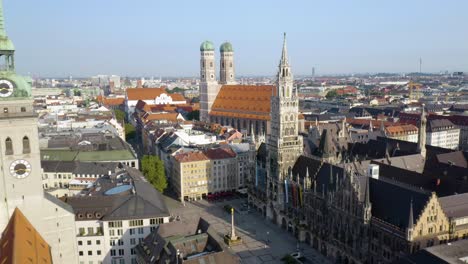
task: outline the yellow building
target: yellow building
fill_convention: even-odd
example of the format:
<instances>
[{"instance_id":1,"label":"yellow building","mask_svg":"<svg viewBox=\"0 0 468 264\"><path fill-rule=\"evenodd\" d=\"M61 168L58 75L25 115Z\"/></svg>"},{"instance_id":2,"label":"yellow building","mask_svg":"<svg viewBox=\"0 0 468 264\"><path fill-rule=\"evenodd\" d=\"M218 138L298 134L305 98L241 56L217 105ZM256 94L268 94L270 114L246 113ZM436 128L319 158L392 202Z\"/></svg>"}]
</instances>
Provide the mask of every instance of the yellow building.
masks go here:
<instances>
[{"instance_id":1,"label":"yellow building","mask_svg":"<svg viewBox=\"0 0 468 264\"><path fill-rule=\"evenodd\" d=\"M178 195L180 200L197 200L206 196L209 191L209 176L211 173L211 160L203 153L198 151L196 152L192 152L180 153L174 156L172 180L174 189Z\"/></svg>"}]
</instances>

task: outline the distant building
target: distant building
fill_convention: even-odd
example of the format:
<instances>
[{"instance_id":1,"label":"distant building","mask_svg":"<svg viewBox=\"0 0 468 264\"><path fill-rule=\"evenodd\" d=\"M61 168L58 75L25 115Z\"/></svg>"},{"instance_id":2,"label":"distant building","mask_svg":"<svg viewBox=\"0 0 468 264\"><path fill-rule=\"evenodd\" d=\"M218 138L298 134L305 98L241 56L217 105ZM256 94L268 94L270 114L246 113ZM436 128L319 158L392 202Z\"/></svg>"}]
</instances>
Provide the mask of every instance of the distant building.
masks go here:
<instances>
[{"instance_id":1,"label":"distant building","mask_svg":"<svg viewBox=\"0 0 468 264\"><path fill-rule=\"evenodd\" d=\"M412 142L418 142L418 129L416 126L409 124L411 125L397 125L389 126L385 127L385 134L387 137L399 140L407 141Z\"/></svg>"},{"instance_id":2,"label":"distant building","mask_svg":"<svg viewBox=\"0 0 468 264\"><path fill-rule=\"evenodd\" d=\"M165 88L161 87L162 88L130 88L126 89L125 102L125 110L127 117L131 117L139 100L143 101L150 105L182 104L186 104L186 100L183 95L175 93L170 95Z\"/></svg>"},{"instance_id":3,"label":"distant building","mask_svg":"<svg viewBox=\"0 0 468 264\"><path fill-rule=\"evenodd\" d=\"M83 191L81 196L65 198L66 203L72 207L75 215L78 252L79 261L85 263L136 263L136 252L134 247L152 232L161 224L169 222L169 213L162 196L144 177L138 170L120 165L114 174L99 178L94 184Z\"/></svg>"},{"instance_id":4,"label":"distant building","mask_svg":"<svg viewBox=\"0 0 468 264\"><path fill-rule=\"evenodd\" d=\"M445 148L450 149L458 149L460 136L460 129L453 124L450 120L446 119L437 119L429 121L427 127L426 144L433 146Z\"/></svg>"}]
</instances>

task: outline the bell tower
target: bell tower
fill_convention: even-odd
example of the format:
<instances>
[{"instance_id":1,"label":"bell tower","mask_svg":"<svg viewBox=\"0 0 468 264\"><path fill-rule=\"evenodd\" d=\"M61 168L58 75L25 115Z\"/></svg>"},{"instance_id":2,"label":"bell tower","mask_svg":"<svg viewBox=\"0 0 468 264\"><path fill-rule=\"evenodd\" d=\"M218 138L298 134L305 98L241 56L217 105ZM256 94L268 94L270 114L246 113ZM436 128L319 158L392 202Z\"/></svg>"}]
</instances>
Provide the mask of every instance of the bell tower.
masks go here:
<instances>
[{"instance_id":1,"label":"bell tower","mask_svg":"<svg viewBox=\"0 0 468 264\"><path fill-rule=\"evenodd\" d=\"M2 0L0 1L0 129L0 233L4 230L11 216L16 208L20 209L51 247L51 251L54 263L77 263L77 256L74 213L59 200L44 192L42 185L41 162L38 131L38 120L33 108L33 99L31 91L31 84L28 79L16 73L14 61L15 47L6 34L4 24Z\"/></svg>"},{"instance_id":2,"label":"bell tower","mask_svg":"<svg viewBox=\"0 0 468 264\"><path fill-rule=\"evenodd\" d=\"M201 57L200 60L200 121L209 122L209 114L211 110L212 105L219 91L218 83L216 79L215 70L215 62L214 47L213 43L209 41L206 41L201 44L200 49L200 53Z\"/></svg>"},{"instance_id":3,"label":"bell tower","mask_svg":"<svg viewBox=\"0 0 468 264\"><path fill-rule=\"evenodd\" d=\"M267 192L269 203L267 207L267 216L271 217L279 213L284 207L287 201L284 196L285 179L292 176L292 168L297 159L303 152L303 139L298 133L298 127L299 101L297 95L293 90L293 78L287 52L286 35L285 33L281 58L279 65L276 82L276 88L273 92L271 99L271 133L269 136L267 144Z\"/></svg>"},{"instance_id":4,"label":"bell tower","mask_svg":"<svg viewBox=\"0 0 468 264\"><path fill-rule=\"evenodd\" d=\"M231 84L236 84L235 79L234 55L232 44L228 42L224 42L220 47L220 83L221 85L226 84L230 85Z\"/></svg>"}]
</instances>

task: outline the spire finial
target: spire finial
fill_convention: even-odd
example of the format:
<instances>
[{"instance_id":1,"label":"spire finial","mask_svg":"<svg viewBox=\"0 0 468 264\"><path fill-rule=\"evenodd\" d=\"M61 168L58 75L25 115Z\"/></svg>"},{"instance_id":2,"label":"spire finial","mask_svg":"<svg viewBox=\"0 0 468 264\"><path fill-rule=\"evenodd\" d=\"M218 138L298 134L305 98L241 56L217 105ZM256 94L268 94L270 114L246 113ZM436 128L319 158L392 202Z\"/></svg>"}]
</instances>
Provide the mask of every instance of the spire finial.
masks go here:
<instances>
[{"instance_id":1,"label":"spire finial","mask_svg":"<svg viewBox=\"0 0 468 264\"><path fill-rule=\"evenodd\" d=\"M282 51L281 64L288 64L287 48L286 39L286 32L284 32L283 48Z\"/></svg>"},{"instance_id":2,"label":"spire finial","mask_svg":"<svg viewBox=\"0 0 468 264\"><path fill-rule=\"evenodd\" d=\"M414 225L413 210L413 198L411 198L410 205L409 217L408 222L408 229L412 229Z\"/></svg>"},{"instance_id":3,"label":"spire finial","mask_svg":"<svg viewBox=\"0 0 468 264\"><path fill-rule=\"evenodd\" d=\"M0 0L0 37L6 37L6 34L4 22L3 5L3 0Z\"/></svg>"}]
</instances>

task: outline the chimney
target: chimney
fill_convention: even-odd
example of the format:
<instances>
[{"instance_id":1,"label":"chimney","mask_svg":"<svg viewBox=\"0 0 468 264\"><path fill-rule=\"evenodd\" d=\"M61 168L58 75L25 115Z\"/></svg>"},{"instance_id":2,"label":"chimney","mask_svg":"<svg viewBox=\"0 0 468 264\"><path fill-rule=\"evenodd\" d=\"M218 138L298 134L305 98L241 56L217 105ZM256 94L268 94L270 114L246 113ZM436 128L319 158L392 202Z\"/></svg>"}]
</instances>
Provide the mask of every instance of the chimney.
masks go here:
<instances>
[{"instance_id":1,"label":"chimney","mask_svg":"<svg viewBox=\"0 0 468 264\"><path fill-rule=\"evenodd\" d=\"M367 176L378 180L379 178L379 165L373 164L369 164L367 172Z\"/></svg>"}]
</instances>

